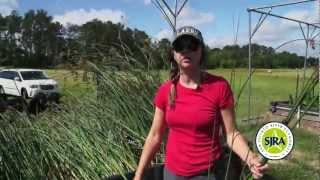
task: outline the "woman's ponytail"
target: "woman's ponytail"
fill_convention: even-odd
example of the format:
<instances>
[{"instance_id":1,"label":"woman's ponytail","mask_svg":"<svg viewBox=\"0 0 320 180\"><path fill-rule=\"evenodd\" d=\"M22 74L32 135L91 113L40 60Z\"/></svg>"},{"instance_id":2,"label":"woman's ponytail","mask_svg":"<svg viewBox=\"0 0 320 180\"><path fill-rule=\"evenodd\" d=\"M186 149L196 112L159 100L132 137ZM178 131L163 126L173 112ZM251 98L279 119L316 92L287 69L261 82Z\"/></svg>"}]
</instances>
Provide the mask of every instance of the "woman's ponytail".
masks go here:
<instances>
[{"instance_id":1,"label":"woman's ponytail","mask_svg":"<svg viewBox=\"0 0 320 180\"><path fill-rule=\"evenodd\" d=\"M174 58L174 56L172 52L170 52L170 57L169 55L171 67L169 77L171 81L171 84L169 94L168 96L170 108L171 108L175 105L176 93L176 86L178 82L180 74L178 65Z\"/></svg>"}]
</instances>

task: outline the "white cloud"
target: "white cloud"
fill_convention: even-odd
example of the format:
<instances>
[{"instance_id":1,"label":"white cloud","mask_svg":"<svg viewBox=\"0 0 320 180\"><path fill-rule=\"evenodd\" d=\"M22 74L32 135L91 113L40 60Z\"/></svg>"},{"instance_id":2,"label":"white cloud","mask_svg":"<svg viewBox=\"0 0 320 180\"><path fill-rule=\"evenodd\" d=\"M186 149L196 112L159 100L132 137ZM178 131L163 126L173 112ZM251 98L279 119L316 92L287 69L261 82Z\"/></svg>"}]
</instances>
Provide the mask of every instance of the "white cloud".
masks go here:
<instances>
[{"instance_id":1,"label":"white cloud","mask_svg":"<svg viewBox=\"0 0 320 180\"><path fill-rule=\"evenodd\" d=\"M272 19L268 18L262 25L254 36L253 38L253 42L256 43L274 47L275 48L280 45L286 42L297 39L304 39L298 23L282 19L276 19L272 18ZM294 10L280 15L294 19L311 23L312 22L316 22L318 15L316 14L316 10L312 11L300 10ZM279 49L280 52L284 50L296 53L300 55L304 55L305 51L305 41L301 40L294 43L290 43L286 45ZM307 33L306 26L302 24L303 30L304 28L304 33ZM314 29L310 28L310 33ZM320 32L319 28L316 32ZM310 49L310 53L314 52Z\"/></svg>"},{"instance_id":2,"label":"white cloud","mask_svg":"<svg viewBox=\"0 0 320 180\"><path fill-rule=\"evenodd\" d=\"M197 27L201 26L202 25L212 23L214 20L214 15L211 13L204 12L200 12L188 6L185 6L178 17L177 22L177 28L182 27L180 26L191 25ZM169 39L170 41L172 38L172 31L168 29L162 29L156 36L156 38L159 40L165 38ZM167 14L169 14L169 12L170 11L166 10Z\"/></svg>"},{"instance_id":3,"label":"white cloud","mask_svg":"<svg viewBox=\"0 0 320 180\"><path fill-rule=\"evenodd\" d=\"M304 39L302 34L298 23L288 21L284 20L271 18L267 18L263 23L254 36L252 42L275 48L284 43L292 40L299 39ZM316 20L317 17L314 11L294 10L281 15L283 16L293 18L306 21ZM300 40L288 44L278 49L278 51L287 51L295 53L304 57L305 53L305 41ZM226 45L231 45L235 43L232 36L225 35L225 36L218 37L212 38L207 41L209 46L212 48L216 47L220 48ZM242 45L247 44L249 40L248 39L247 30L239 33L238 40L237 44ZM316 56L316 50L309 48L309 55ZM253 26L258 22L252 21ZM316 32L320 32L320 29L316 31ZM305 32L306 34L306 29L304 25Z\"/></svg>"},{"instance_id":4,"label":"white cloud","mask_svg":"<svg viewBox=\"0 0 320 180\"><path fill-rule=\"evenodd\" d=\"M239 34L237 41L238 42L234 42L234 38L231 36L222 36L211 38L210 37L207 41L206 39L205 41L211 49L212 48L222 48L227 45L231 45L236 44L241 46L247 44L248 42L247 36L240 36Z\"/></svg>"},{"instance_id":5,"label":"white cloud","mask_svg":"<svg viewBox=\"0 0 320 180\"><path fill-rule=\"evenodd\" d=\"M214 20L214 16L212 13L204 12L200 12L188 6L185 6L178 17L177 22L177 27L186 25L199 26L205 24L212 23Z\"/></svg>"},{"instance_id":6,"label":"white cloud","mask_svg":"<svg viewBox=\"0 0 320 180\"><path fill-rule=\"evenodd\" d=\"M151 0L144 0L144 4L147 5L151 4Z\"/></svg>"},{"instance_id":7,"label":"white cloud","mask_svg":"<svg viewBox=\"0 0 320 180\"><path fill-rule=\"evenodd\" d=\"M12 11L14 9L8 6L1 6L0 4L0 14L4 16L6 16L10 14Z\"/></svg>"},{"instance_id":8,"label":"white cloud","mask_svg":"<svg viewBox=\"0 0 320 180\"><path fill-rule=\"evenodd\" d=\"M291 36L291 34L293 31L293 30L298 28L295 23L294 27L292 24L281 21L282 22L276 21L271 21L267 20L265 21L264 21L260 28L257 31L253 38L253 41L260 42L268 44L277 43L282 40L287 36Z\"/></svg>"},{"instance_id":9,"label":"white cloud","mask_svg":"<svg viewBox=\"0 0 320 180\"><path fill-rule=\"evenodd\" d=\"M202 25L212 23L214 20L215 19L213 14L211 13L205 12L201 12L192 8L189 6L185 6L181 11L177 19L177 26L178 28L182 26L188 25L192 25L193 26L198 27ZM173 22L173 18L171 14L168 9L165 8L165 11L168 16L171 20L171 22Z\"/></svg>"},{"instance_id":10,"label":"white cloud","mask_svg":"<svg viewBox=\"0 0 320 180\"><path fill-rule=\"evenodd\" d=\"M291 40L300 39L304 39L298 23L278 18L268 17L263 23L254 36L252 40L254 44L255 43L273 47L275 48L282 44ZM319 22L319 3L317 0L312 6L311 10L296 9L278 15L312 23ZM305 41L299 40L281 47L278 51L287 51L295 53L299 55L304 56L305 52ZM208 40L208 45L211 47L218 47L220 48L226 45L230 45L234 43L232 37L225 35L226 36L212 38ZM247 44L249 40L248 41L247 29L238 35L238 43L236 44L242 45ZM316 56L316 50L309 48L309 55ZM258 22L253 20L252 23L252 27ZM302 25L304 30L306 34L306 25ZM314 34L320 32L319 28ZM313 27L309 30L312 31ZM259 15L256 16L259 17Z\"/></svg>"},{"instance_id":11,"label":"white cloud","mask_svg":"<svg viewBox=\"0 0 320 180\"><path fill-rule=\"evenodd\" d=\"M259 29L258 29L253 38L253 41L259 43L263 43L269 45L276 44L282 42L286 40L301 38L302 38L302 34L300 31L299 23L283 19L277 19L268 17L263 23ZM285 14L282 14L282 16L304 21L309 20L311 19L312 15L313 14L307 11L301 10L300 11L296 10L297 11L291 11ZM252 30L257 22L253 21L253 23Z\"/></svg>"},{"instance_id":12,"label":"white cloud","mask_svg":"<svg viewBox=\"0 0 320 180\"><path fill-rule=\"evenodd\" d=\"M12 12L10 11L17 9L18 5L18 1L16 0L0 0L0 14L4 16L8 15Z\"/></svg>"},{"instance_id":13,"label":"white cloud","mask_svg":"<svg viewBox=\"0 0 320 180\"><path fill-rule=\"evenodd\" d=\"M263 23L256 33L253 38L253 43L264 44L262 45L270 46L275 48L284 43L292 40L299 39L304 39L298 23L286 20L272 17L268 17ZM314 3L309 4L311 8L310 10L302 9L297 6L289 11L285 13L274 13L282 16L294 19L311 23L319 22L319 2L315 1ZM287 51L296 53L300 55L305 55L305 43L303 40L299 40L281 47L278 51ZM257 19L252 21L253 27L257 23ZM314 50L310 49L310 54L315 54ZM306 25L302 25L304 30L306 34ZM309 30L311 31L314 29L312 28ZM320 28L316 31L319 32ZM255 16L259 18L259 15ZM248 43L248 37L247 40Z\"/></svg>"},{"instance_id":14,"label":"white cloud","mask_svg":"<svg viewBox=\"0 0 320 180\"><path fill-rule=\"evenodd\" d=\"M312 6L313 8L311 14L312 12L311 22L314 23L319 23L320 21L320 1L315 1L314 3L313 1L313 6Z\"/></svg>"},{"instance_id":15,"label":"white cloud","mask_svg":"<svg viewBox=\"0 0 320 180\"><path fill-rule=\"evenodd\" d=\"M139 0L140 2L138 3L143 3L145 5L150 5L152 2L152 0ZM135 3L138 1L136 0L120 0L126 3Z\"/></svg>"},{"instance_id":16,"label":"white cloud","mask_svg":"<svg viewBox=\"0 0 320 180\"><path fill-rule=\"evenodd\" d=\"M0 4L6 4L10 5L17 6L18 4L17 0L0 0Z\"/></svg>"},{"instance_id":17,"label":"white cloud","mask_svg":"<svg viewBox=\"0 0 320 180\"><path fill-rule=\"evenodd\" d=\"M65 25L69 23L72 24L80 25L84 24L89 21L96 19L103 21L103 22L110 21L114 23L119 23L126 24L127 20L126 14L123 12L119 10L101 9L102 10L90 9L91 10L77 9L79 10L74 10L65 12L65 14L61 15L55 15L54 17L54 21L57 21Z\"/></svg>"},{"instance_id":18,"label":"white cloud","mask_svg":"<svg viewBox=\"0 0 320 180\"><path fill-rule=\"evenodd\" d=\"M207 40L207 42L206 42L210 48L222 48L226 45L230 45L233 44L233 40L232 37L228 36L223 36L221 37L215 37Z\"/></svg>"},{"instance_id":19,"label":"white cloud","mask_svg":"<svg viewBox=\"0 0 320 180\"><path fill-rule=\"evenodd\" d=\"M298 10L294 10L296 11L291 11L283 15L283 16L298 20L303 21L310 23L314 23L316 22L318 18L317 18L318 16L315 11ZM282 19L282 23L287 25L291 25L292 26L297 25L297 23L291 21L283 20Z\"/></svg>"},{"instance_id":20,"label":"white cloud","mask_svg":"<svg viewBox=\"0 0 320 180\"><path fill-rule=\"evenodd\" d=\"M166 38L170 40L172 39L172 31L168 29L164 29L160 31L156 36L157 41L158 40L162 40L160 39Z\"/></svg>"}]
</instances>

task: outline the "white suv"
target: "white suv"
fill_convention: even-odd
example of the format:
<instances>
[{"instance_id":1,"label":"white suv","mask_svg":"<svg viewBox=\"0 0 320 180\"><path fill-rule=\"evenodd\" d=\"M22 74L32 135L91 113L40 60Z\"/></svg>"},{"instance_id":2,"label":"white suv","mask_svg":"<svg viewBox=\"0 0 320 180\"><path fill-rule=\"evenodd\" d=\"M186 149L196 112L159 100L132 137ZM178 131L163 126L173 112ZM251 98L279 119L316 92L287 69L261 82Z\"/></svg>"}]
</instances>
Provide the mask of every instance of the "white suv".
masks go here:
<instances>
[{"instance_id":1,"label":"white suv","mask_svg":"<svg viewBox=\"0 0 320 180\"><path fill-rule=\"evenodd\" d=\"M40 93L44 94L48 97L54 97L54 99L58 101L59 97L59 90L57 82L54 80L49 78L44 71L35 69L2 69L0 72L0 93L8 95L21 96L26 99L31 98Z\"/></svg>"}]
</instances>

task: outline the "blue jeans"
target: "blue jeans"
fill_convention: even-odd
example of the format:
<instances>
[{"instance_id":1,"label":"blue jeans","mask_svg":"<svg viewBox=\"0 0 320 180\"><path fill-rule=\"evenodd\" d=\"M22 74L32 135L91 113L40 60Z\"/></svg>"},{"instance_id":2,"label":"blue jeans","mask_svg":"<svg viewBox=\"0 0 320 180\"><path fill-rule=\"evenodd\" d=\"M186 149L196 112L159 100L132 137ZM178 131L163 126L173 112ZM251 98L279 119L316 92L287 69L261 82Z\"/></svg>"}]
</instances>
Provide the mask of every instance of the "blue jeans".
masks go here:
<instances>
[{"instance_id":1,"label":"blue jeans","mask_svg":"<svg viewBox=\"0 0 320 180\"><path fill-rule=\"evenodd\" d=\"M183 176L177 175L172 172L166 168L166 166L165 165L163 172L164 170L164 180L216 180L216 179L212 171L212 169L209 175L207 172L207 171L194 176Z\"/></svg>"}]
</instances>

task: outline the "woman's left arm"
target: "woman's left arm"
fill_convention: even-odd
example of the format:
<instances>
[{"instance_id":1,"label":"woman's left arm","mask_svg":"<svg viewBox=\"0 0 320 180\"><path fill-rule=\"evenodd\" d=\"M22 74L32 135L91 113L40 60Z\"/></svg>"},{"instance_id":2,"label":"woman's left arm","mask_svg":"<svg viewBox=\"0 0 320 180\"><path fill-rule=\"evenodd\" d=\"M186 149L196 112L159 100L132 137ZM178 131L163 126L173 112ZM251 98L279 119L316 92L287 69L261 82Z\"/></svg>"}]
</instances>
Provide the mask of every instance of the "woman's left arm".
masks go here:
<instances>
[{"instance_id":1,"label":"woman's left arm","mask_svg":"<svg viewBox=\"0 0 320 180\"><path fill-rule=\"evenodd\" d=\"M228 108L221 110L221 113L225 130L227 138L227 142L229 146L242 160L246 162L250 169L253 175L253 177L257 179L262 177L264 172L269 168L267 164L263 164L260 159L256 154L251 151L246 140L245 139L237 129L235 123L235 112L233 106L232 108Z\"/></svg>"}]
</instances>

